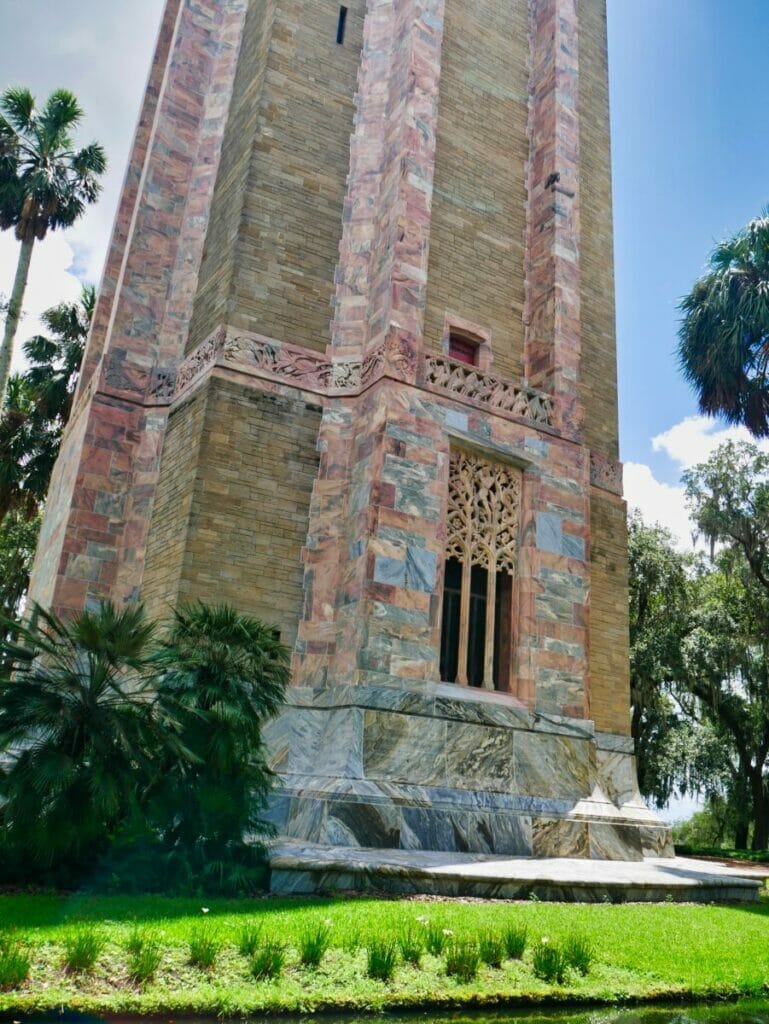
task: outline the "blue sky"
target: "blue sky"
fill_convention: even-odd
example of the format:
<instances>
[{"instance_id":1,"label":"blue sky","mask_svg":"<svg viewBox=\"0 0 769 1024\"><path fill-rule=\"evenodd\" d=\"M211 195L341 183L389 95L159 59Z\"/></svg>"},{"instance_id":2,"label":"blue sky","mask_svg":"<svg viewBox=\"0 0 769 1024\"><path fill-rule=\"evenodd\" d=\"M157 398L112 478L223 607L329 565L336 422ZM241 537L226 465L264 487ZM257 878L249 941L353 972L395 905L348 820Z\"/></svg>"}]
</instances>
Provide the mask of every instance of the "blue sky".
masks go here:
<instances>
[{"instance_id":1,"label":"blue sky","mask_svg":"<svg viewBox=\"0 0 769 1024\"><path fill-rule=\"evenodd\" d=\"M678 302L701 271L712 243L744 224L769 201L769 105L765 86L769 33L769 0L608 0L621 431L628 500L641 507L646 517L670 525L686 542L688 523L678 479L682 469L703 457L723 435L719 426L697 418L694 400L677 372L674 353ZM77 295L80 276L94 281L99 277L162 6L162 0L83 0L66 4L43 0L0 0L0 85L26 83L41 97L62 83L76 91L87 112L87 135L103 140L111 159L103 199L72 232L50 236L34 255L23 335L34 333L36 314L54 301ZM0 292L9 292L17 250L9 232L0 233Z\"/></svg>"},{"instance_id":2,"label":"blue sky","mask_svg":"<svg viewBox=\"0 0 769 1024\"><path fill-rule=\"evenodd\" d=\"M769 202L769 107L766 89L766 71L769 48L769 4L764 0L608 0L614 191L616 272L622 457L628 462L648 465L659 482L676 484L682 466L707 450L719 427L692 424L652 450L651 440L697 412L694 398L678 374L674 352L678 317L676 303L702 271L712 244L746 223Z\"/></svg>"}]
</instances>

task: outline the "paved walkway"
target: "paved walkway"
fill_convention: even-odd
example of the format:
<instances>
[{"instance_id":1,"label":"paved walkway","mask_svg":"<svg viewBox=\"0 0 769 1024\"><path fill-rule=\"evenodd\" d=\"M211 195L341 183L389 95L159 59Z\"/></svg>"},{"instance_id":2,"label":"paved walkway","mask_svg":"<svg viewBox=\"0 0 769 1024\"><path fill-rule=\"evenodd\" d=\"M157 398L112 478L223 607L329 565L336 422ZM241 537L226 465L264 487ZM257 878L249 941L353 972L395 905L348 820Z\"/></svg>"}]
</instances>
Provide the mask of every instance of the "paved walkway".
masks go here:
<instances>
[{"instance_id":1,"label":"paved walkway","mask_svg":"<svg viewBox=\"0 0 769 1024\"><path fill-rule=\"evenodd\" d=\"M537 898L592 902L605 900L618 901L756 901L763 882L753 871L690 858L649 859L639 862L611 861L560 858L540 859L454 853L321 846L279 839L269 845L273 892L310 893L331 890L385 891L402 894L423 893L452 896L478 896L490 898Z\"/></svg>"}]
</instances>

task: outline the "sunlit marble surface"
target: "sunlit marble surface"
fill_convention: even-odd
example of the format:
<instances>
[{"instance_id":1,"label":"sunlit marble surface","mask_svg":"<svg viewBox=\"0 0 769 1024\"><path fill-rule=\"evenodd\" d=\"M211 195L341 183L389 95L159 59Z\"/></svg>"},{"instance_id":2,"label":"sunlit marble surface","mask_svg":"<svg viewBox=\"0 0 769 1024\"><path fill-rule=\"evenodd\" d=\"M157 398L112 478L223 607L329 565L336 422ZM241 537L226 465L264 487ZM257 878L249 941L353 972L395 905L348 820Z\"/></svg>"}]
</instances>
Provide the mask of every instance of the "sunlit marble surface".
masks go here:
<instances>
[{"instance_id":1,"label":"sunlit marble surface","mask_svg":"<svg viewBox=\"0 0 769 1024\"><path fill-rule=\"evenodd\" d=\"M290 687L283 712L265 727L264 735L277 782L268 815L278 834L292 840L335 846L526 856L607 859L639 861L645 856L673 856L670 834L645 805L637 789L631 739L595 731L592 722L530 712L511 696L440 684L413 687L362 685L318 688Z\"/></svg>"},{"instance_id":2,"label":"sunlit marble surface","mask_svg":"<svg viewBox=\"0 0 769 1024\"><path fill-rule=\"evenodd\" d=\"M405 894L411 893L517 899L538 898L590 902L711 901L756 902L763 881L747 872L706 861L677 858L649 858L636 862L588 859L582 857L538 859L408 850L335 847L280 840L268 844L273 892L311 893L346 890L376 890Z\"/></svg>"}]
</instances>

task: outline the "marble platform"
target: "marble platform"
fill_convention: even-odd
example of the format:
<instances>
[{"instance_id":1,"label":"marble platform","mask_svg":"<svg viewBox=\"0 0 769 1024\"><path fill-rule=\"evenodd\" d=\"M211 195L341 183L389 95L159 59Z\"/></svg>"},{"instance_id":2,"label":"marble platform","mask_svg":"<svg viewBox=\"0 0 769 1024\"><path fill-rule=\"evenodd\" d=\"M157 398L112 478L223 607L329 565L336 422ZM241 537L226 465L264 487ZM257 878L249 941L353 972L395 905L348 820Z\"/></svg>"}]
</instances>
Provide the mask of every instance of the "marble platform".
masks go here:
<instances>
[{"instance_id":1,"label":"marble platform","mask_svg":"<svg viewBox=\"0 0 769 1024\"><path fill-rule=\"evenodd\" d=\"M328 847L372 848L545 858L550 857L643 862L644 857L673 857L670 831L646 806L638 791L631 738L597 731L591 721L532 712L510 696L449 685L394 681L389 686L380 679L377 683L310 688L290 687L281 714L264 728L270 764L277 777L268 816L280 837Z\"/></svg>"},{"instance_id":2,"label":"marble platform","mask_svg":"<svg viewBox=\"0 0 769 1024\"><path fill-rule=\"evenodd\" d=\"M634 862L562 858L541 859L470 854L340 847L281 840L270 842L271 893L302 895L348 891L379 892L401 895L427 894L454 897L474 897L504 899L537 899L576 902L756 902L765 879L711 862L677 858L649 858Z\"/></svg>"}]
</instances>

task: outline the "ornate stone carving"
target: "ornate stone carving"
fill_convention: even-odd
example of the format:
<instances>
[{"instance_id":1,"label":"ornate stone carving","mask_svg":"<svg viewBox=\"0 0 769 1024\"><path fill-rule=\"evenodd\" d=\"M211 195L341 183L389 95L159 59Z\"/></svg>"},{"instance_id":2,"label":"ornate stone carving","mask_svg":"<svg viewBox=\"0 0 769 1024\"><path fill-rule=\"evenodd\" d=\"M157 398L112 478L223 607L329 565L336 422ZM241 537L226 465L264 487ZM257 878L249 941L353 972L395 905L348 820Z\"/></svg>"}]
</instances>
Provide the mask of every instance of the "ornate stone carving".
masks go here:
<instances>
[{"instance_id":1,"label":"ornate stone carving","mask_svg":"<svg viewBox=\"0 0 769 1024\"><path fill-rule=\"evenodd\" d=\"M512 577L516 571L522 478L521 471L460 450L452 450L450 458L446 553L448 558L456 558L463 567L460 598L457 682L466 686L468 678L471 578L472 566L478 566L487 570L486 615L483 681L484 688L494 689L494 656L497 574L502 571Z\"/></svg>"},{"instance_id":2,"label":"ornate stone carving","mask_svg":"<svg viewBox=\"0 0 769 1024\"><path fill-rule=\"evenodd\" d=\"M161 404L165 404L172 401L176 391L176 371L172 368L154 367L151 374L150 384L148 390L148 399Z\"/></svg>"},{"instance_id":3,"label":"ornate stone carving","mask_svg":"<svg viewBox=\"0 0 769 1024\"><path fill-rule=\"evenodd\" d=\"M361 386L366 387L383 375L386 360L384 347L382 345L364 358L361 368Z\"/></svg>"},{"instance_id":4,"label":"ornate stone carving","mask_svg":"<svg viewBox=\"0 0 769 1024\"><path fill-rule=\"evenodd\" d=\"M522 475L519 469L501 464L493 463L480 456L455 449L451 452L447 531L447 557L456 558L465 565L476 565L495 571L504 571L513 576L516 568Z\"/></svg>"},{"instance_id":5,"label":"ornate stone carving","mask_svg":"<svg viewBox=\"0 0 769 1024\"><path fill-rule=\"evenodd\" d=\"M225 343L227 335L224 327L201 343L180 366L177 374L175 391L176 395L180 394L202 371L215 362Z\"/></svg>"},{"instance_id":6,"label":"ornate stone carving","mask_svg":"<svg viewBox=\"0 0 769 1024\"><path fill-rule=\"evenodd\" d=\"M615 494L622 496L623 490L623 479L622 464L618 461L610 458L599 452L591 451L590 458L590 477L592 485Z\"/></svg>"},{"instance_id":7,"label":"ornate stone carving","mask_svg":"<svg viewBox=\"0 0 769 1024\"><path fill-rule=\"evenodd\" d=\"M267 376L304 389L321 393L356 393L384 375L392 375L403 380L411 375L411 349L401 341L380 346L360 361L348 358L332 359L304 348L241 332L228 331L223 328L199 346L181 365L176 377L175 395L179 395L209 366L217 362L250 373ZM442 393L479 403L496 410L540 424L552 425L552 396L437 355L429 355L423 360L423 384Z\"/></svg>"},{"instance_id":8,"label":"ornate stone carving","mask_svg":"<svg viewBox=\"0 0 769 1024\"><path fill-rule=\"evenodd\" d=\"M553 407L551 396L514 382L483 373L478 369L437 354L427 354L424 360L424 384L454 396L484 405L539 424L552 425Z\"/></svg>"},{"instance_id":9,"label":"ornate stone carving","mask_svg":"<svg viewBox=\"0 0 769 1024\"><path fill-rule=\"evenodd\" d=\"M325 357L302 348L247 336L237 335L227 338L224 348L224 358L229 363L244 363L287 381L312 390L326 390L333 379L332 364Z\"/></svg>"}]
</instances>

